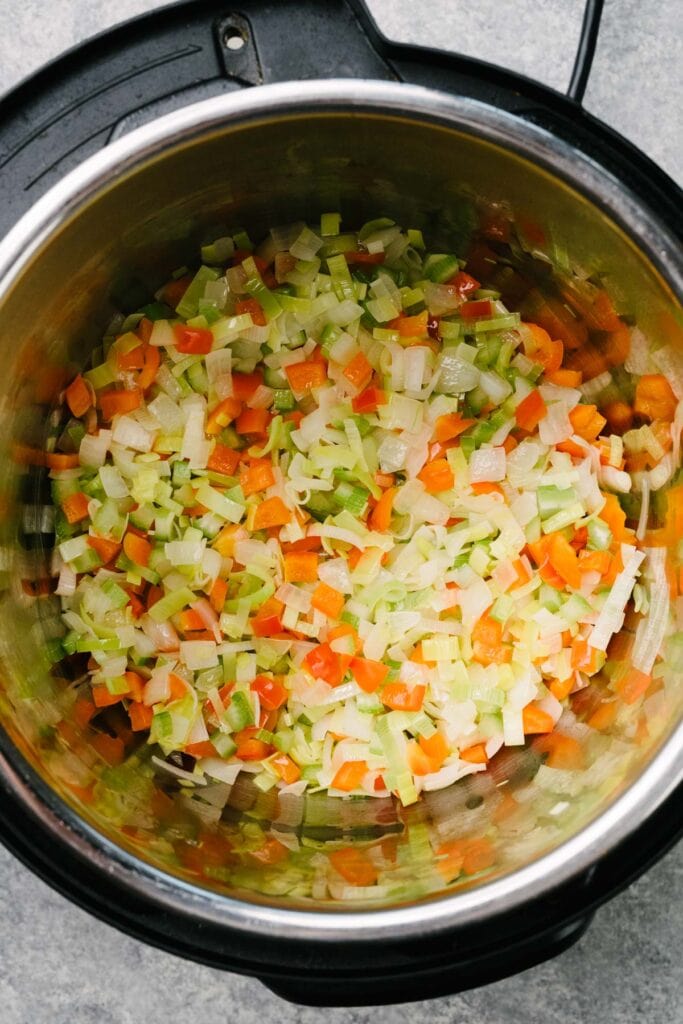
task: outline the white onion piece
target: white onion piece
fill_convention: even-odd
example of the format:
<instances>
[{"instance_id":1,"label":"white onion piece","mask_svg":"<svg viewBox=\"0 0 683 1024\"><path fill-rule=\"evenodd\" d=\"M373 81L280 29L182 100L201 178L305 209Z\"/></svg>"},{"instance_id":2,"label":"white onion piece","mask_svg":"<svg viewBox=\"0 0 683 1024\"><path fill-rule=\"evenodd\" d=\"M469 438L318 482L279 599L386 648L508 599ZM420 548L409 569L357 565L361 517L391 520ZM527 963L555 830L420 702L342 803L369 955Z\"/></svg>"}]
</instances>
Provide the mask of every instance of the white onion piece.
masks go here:
<instances>
[{"instance_id":1,"label":"white onion piece","mask_svg":"<svg viewBox=\"0 0 683 1024\"><path fill-rule=\"evenodd\" d=\"M505 479L506 473L506 453L503 447L495 448L481 448L474 451L470 457L469 465L470 483L489 482L496 482Z\"/></svg>"},{"instance_id":2,"label":"white onion piece","mask_svg":"<svg viewBox=\"0 0 683 1024\"><path fill-rule=\"evenodd\" d=\"M422 776L423 789L428 791L446 788L459 779L471 774L486 770L486 764L479 764L457 760L445 766L436 772Z\"/></svg>"},{"instance_id":3,"label":"white onion piece","mask_svg":"<svg viewBox=\"0 0 683 1024\"><path fill-rule=\"evenodd\" d=\"M170 398L168 394L161 392L153 401L149 403L148 409L158 422L166 433L173 434L181 432L185 421L185 416L182 410L178 404Z\"/></svg>"},{"instance_id":4,"label":"white onion piece","mask_svg":"<svg viewBox=\"0 0 683 1024\"><path fill-rule=\"evenodd\" d=\"M172 325L167 319L161 319L154 321L149 339L149 344L156 347L176 347L176 340Z\"/></svg>"},{"instance_id":5,"label":"white onion piece","mask_svg":"<svg viewBox=\"0 0 683 1024\"><path fill-rule=\"evenodd\" d=\"M588 640L589 645L598 650L605 651L614 633L619 631L623 626L625 607L631 595L640 566L645 557L644 552L634 550L626 561L624 568L618 575L600 612L596 623Z\"/></svg>"},{"instance_id":6,"label":"white onion piece","mask_svg":"<svg viewBox=\"0 0 683 1024\"><path fill-rule=\"evenodd\" d=\"M653 352L651 357L661 372L668 380L678 400L683 400L683 354L671 345L665 345Z\"/></svg>"},{"instance_id":7,"label":"white onion piece","mask_svg":"<svg viewBox=\"0 0 683 1024\"><path fill-rule=\"evenodd\" d=\"M353 592L353 585L350 574L347 561L341 558L336 558L327 561L320 564L318 572L320 580L342 593L349 594Z\"/></svg>"},{"instance_id":8,"label":"white onion piece","mask_svg":"<svg viewBox=\"0 0 683 1024\"><path fill-rule=\"evenodd\" d=\"M555 402L548 405L546 416L539 422L539 436L544 445L554 445L563 441L570 437L573 432L573 428L569 419L567 405L562 402Z\"/></svg>"},{"instance_id":9,"label":"white onion piece","mask_svg":"<svg viewBox=\"0 0 683 1024\"><path fill-rule=\"evenodd\" d=\"M264 385L260 385L256 389L253 395L246 404L251 408L269 408L273 404L274 396L274 390Z\"/></svg>"},{"instance_id":10,"label":"white onion piece","mask_svg":"<svg viewBox=\"0 0 683 1024\"><path fill-rule=\"evenodd\" d=\"M174 652L179 650L179 638L172 624L168 621L157 623L146 614L138 621L144 632L155 645L156 649L160 652Z\"/></svg>"},{"instance_id":11,"label":"white onion piece","mask_svg":"<svg viewBox=\"0 0 683 1024\"><path fill-rule=\"evenodd\" d=\"M79 461L81 465L96 468L100 468L104 465L112 438L112 430L100 429L98 433L93 435L89 434L85 434L81 441L79 449ZM148 451L150 448L142 448L141 451Z\"/></svg>"},{"instance_id":12,"label":"white onion piece","mask_svg":"<svg viewBox=\"0 0 683 1024\"><path fill-rule=\"evenodd\" d=\"M650 352L650 343L643 332L639 327L633 327L630 332L630 338L629 351L624 364L627 371L637 376L641 376L653 372L653 361Z\"/></svg>"},{"instance_id":13,"label":"white onion piece","mask_svg":"<svg viewBox=\"0 0 683 1024\"><path fill-rule=\"evenodd\" d=\"M612 377L609 371L605 372L580 385L579 389L586 400L590 402L610 385Z\"/></svg>"},{"instance_id":14,"label":"white onion piece","mask_svg":"<svg viewBox=\"0 0 683 1024\"><path fill-rule=\"evenodd\" d=\"M405 350L404 355L404 386L406 391L418 393L421 392L427 365L427 361L428 349L423 346L414 346Z\"/></svg>"},{"instance_id":15,"label":"white onion piece","mask_svg":"<svg viewBox=\"0 0 683 1024\"><path fill-rule=\"evenodd\" d=\"M632 663L636 669L647 674L651 673L655 660L660 649L665 635L669 616L670 599L666 568L667 548L649 548L647 552L647 567L650 584L649 590L650 604L648 614L638 625L632 655Z\"/></svg>"},{"instance_id":16,"label":"white onion piece","mask_svg":"<svg viewBox=\"0 0 683 1024\"><path fill-rule=\"evenodd\" d=\"M626 493L630 492L632 484L632 480L629 474L610 465L603 465L600 474L603 485L614 491L621 493Z\"/></svg>"},{"instance_id":17,"label":"white onion piece","mask_svg":"<svg viewBox=\"0 0 683 1024\"><path fill-rule=\"evenodd\" d=\"M287 606L304 615L310 611L311 605L311 593L291 583L284 583L275 591L275 597Z\"/></svg>"},{"instance_id":18,"label":"white onion piece","mask_svg":"<svg viewBox=\"0 0 683 1024\"><path fill-rule=\"evenodd\" d=\"M649 480L645 475L642 482L641 497L641 505L639 519L636 534L637 540L643 541L647 527L649 512L650 487Z\"/></svg>"},{"instance_id":19,"label":"white onion piece","mask_svg":"<svg viewBox=\"0 0 683 1024\"><path fill-rule=\"evenodd\" d=\"M60 596L70 597L75 593L77 584L77 576L73 569L65 563L60 568L58 583L54 593Z\"/></svg>"},{"instance_id":20,"label":"white onion piece","mask_svg":"<svg viewBox=\"0 0 683 1024\"><path fill-rule=\"evenodd\" d=\"M206 598L201 598L193 603L189 606L200 616L208 631L212 632L215 638L216 643L220 644L222 640L222 635L219 626L218 616Z\"/></svg>"},{"instance_id":21,"label":"white onion piece","mask_svg":"<svg viewBox=\"0 0 683 1024\"><path fill-rule=\"evenodd\" d=\"M183 408L187 418L183 435L183 440L180 454L182 459L188 460L192 469L201 469L206 468L211 449L211 442L206 439L206 403L200 395L194 395L184 401Z\"/></svg>"},{"instance_id":22,"label":"white onion piece","mask_svg":"<svg viewBox=\"0 0 683 1024\"><path fill-rule=\"evenodd\" d=\"M170 695L170 684L169 677L175 666L175 662L161 666L153 672L151 677L144 687L143 702L148 706L152 706L157 703L167 700Z\"/></svg>"}]
</instances>

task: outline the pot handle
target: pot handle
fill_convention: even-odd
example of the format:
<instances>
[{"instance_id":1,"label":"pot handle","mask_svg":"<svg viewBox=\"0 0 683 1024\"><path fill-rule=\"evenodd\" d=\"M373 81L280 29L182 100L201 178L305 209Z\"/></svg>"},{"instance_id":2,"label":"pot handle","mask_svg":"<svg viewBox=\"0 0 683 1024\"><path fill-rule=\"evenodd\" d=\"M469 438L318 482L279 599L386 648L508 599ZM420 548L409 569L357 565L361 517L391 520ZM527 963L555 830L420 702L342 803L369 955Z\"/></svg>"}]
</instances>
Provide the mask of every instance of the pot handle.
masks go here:
<instances>
[{"instance_id":1,"label":"pot handle","mask_svg":"<svg viewBox=\"0 0 683 1024\"><path fill-rule=\"evenodd\" d=\"M448 74L457 74L450 87L469 95L522 112L528 104L529 99L548 101L549 97L562 103L563 94L526 76L509 70L503 66L465 56L455 51L444 51L416 45L392 42L381 32L365 0L343 0L354 12L362 29L376 51L402 79L420 84L429 84L448 89ZM564 95L574 110L581 106L592 68L604 4L604 0L585 0L582 23L571 77ZM418 61L432 69L432 80L428 83L420 71L418 79L410 66ZM509 96L504 96L502 90L514 90L522 102L517 109Z\"/></svg>"}]
</instances>

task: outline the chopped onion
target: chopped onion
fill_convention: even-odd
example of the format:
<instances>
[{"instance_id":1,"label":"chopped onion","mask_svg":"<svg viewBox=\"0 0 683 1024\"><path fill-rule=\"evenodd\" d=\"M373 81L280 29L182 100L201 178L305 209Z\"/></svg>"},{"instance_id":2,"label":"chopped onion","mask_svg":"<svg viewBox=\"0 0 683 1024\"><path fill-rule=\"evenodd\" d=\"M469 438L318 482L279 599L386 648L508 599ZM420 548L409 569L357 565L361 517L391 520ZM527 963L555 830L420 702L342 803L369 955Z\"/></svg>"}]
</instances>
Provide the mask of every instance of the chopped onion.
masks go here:
<instances>
[{"instance_id":1,"label":"chopped onion","mask_svg":"<svg viewBox=\"0 0 683 1024\"><path fill-rule=\"evenodd\" d=\"M100 429L97 434L85 434L81 441L79 449L79 461L81 465L95 468L99 468L104 466L112 438L112 430ZM146 451L150 448L142 447L140 451Z\"/></svg>"},{"instance_id":2,"label":"chopped onion","mask_svg":"<svg viewBox=\"0 0 683 1024\"><path fill-rule=\"evenodd\" d=\"M482 448L472 452L469 463L470 483L487 482L497 482L505 479L506 473L506 453L503 447L491 448Z\"/></svg>"},{"instance_id":3,"label":"chopped onion","mask_svg":"<svg viewBox=\"0 0 683 1024\"><path fill-rule=\"evenodd\" d=\"M632 654L632 663L636 669L647 674L651 672L665 636L669 615L670 597L666 570L667 548L648 548L647 553L647 569L649 580L649 594L650 604L648 615L638 623Z\"/></svg>"},{"instance_id":4,"label":"chopped onion","mask_svg":"<svg viewBox=\"0 0 683 1024\"><path fill-rule=\"evenodd\" d=\"M539 424L539 438L545 445L554 445L562 442L572 435L573 429L568 414L568 406L562 402L555 402L548 405L546 414Z\"/></svg>"},{"instance_id":5,"label":"chopped onion","mask_svg":"<svg viewBox=\"0 0 683 1024\"><path fill-rule=\"evenodd\" d=\"M633 553L629 556L623 569L618 575L599 614L597 621L588 639L590 646L601 651L605 651L613 634L623 627L625 607L630 597L641 564L646 555L642 552L633 550Z\"/></svg>"},{"instance_id":6,"label":"chopped onion","mask_svg":"<svg viewBox=\"0 0 683 1024\"><path fill-rule=\"evenodd\" d=\"M683 354L677 349L667 344L652 352L652 358L661 372L668 380L678 401L683 400Z\"/></svg>"}]
</instances>

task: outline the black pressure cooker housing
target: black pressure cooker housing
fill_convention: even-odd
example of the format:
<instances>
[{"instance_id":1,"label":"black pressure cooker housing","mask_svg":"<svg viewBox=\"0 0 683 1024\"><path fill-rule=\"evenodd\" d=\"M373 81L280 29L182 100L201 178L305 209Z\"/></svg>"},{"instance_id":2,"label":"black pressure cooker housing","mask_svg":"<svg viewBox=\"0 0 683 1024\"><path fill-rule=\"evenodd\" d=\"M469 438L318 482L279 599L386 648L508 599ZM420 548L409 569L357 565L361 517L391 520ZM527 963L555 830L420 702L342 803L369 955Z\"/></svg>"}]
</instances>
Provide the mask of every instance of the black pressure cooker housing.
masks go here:
<instances>
[{"instance_id":1,"label":"black pressure cooker housing","mask_svg":"<svg viewBox=\"0 0 683 1024\"><path fill-rule=\"evenodd\" d=\"M482 101L550 131L599 164L682 237L683 213L680 191L662 171L626 140L583 110L581 103L596 42L601 2L588 2L577 61L568 97L509 71L464 57L386 41L359 0L244 1L234 10L219 0L193 0L160 10L122 25L64 55L25 82L0 102L1 230L6 231L63 175L119 136L163 114L206 98L257 85L299 79L352 78L403 81ZM621 890L670 848L683 831L680 809L683 792L679 787L629 840L615 847L586 871L519 911L503 911L492 919L449 932L406 938L399 933L382 945L357 937L352 946L238 933L205 921L189 924L187 916L146 899L143 887L131 892L96 862L66 846L56 846L44 819L5 788L0 788L0 840L22 861L56 889L92 913L132 935L178 955L214 966L256 976L283 997L314 1005L350 1005L397 1002L440 995L484 984L524 969L564 950L582 935L596 907ZM32 774L30 784L39 797L48 788ZM8 754L6 734L0 732L0 756Z\"/></svg>"}]
</instances>

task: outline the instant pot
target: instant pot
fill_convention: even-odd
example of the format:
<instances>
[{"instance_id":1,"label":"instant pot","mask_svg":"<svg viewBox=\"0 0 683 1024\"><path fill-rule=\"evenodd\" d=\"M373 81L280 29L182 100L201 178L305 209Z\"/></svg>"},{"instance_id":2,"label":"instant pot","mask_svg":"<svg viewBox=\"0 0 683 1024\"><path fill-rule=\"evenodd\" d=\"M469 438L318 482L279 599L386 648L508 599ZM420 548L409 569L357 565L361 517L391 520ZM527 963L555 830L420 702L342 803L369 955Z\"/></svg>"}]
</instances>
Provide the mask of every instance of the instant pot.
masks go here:
<instances>
[{"instance_id":1,"label":"instant pot","mask_svg":"<svg viewBox=\"0 0 683 1024\"><path fill-rule=\"evenodd\" d=\"M360 2L211 2L174 5L119 27L65 55L20 86L0 103L3 241L0 245L0 323L5 367L0 384L0 604L0 839L23 862L67 897L127 933L184 957L257 977L285 998L320 1006L395 1002L455 992L506 976L558 953L580 937L598 906L631 882L670 847L680 833L683 766L680 633L666 637L657 692L619 715L613 727L597 735L577 718L574 728L586 751L586 771L551 776L532 749L508 752L491 769L402 809L391 800L340 800L317 794L287 799L255 790L248 778L194 789L155 774L143 746L124 767L108 765L92 746L93 725L72 719L74 667L59 654L59 604L47 584L54 535L48 472L40 457L61 389L85 361L114 310L132 311L217 228L265 231L271 226L339 209L349 226L381 213L424 230L435 244L448 244L474 196L505 205L519 221L540 225L532 244L541 256L560 251L604 281L616 305L650 338L682 349L681 191L641 153L580 107L596 40L601 4L588 2L575 69L567 96L501 69L469 59L386 41ZM380 883L357 890L329 872L328 852L343 847L361 849L374 859ZM468 876L449 870L448 843L471 843L484 834L494 837L495 863Z\"/></svg>"}]
</instances>

